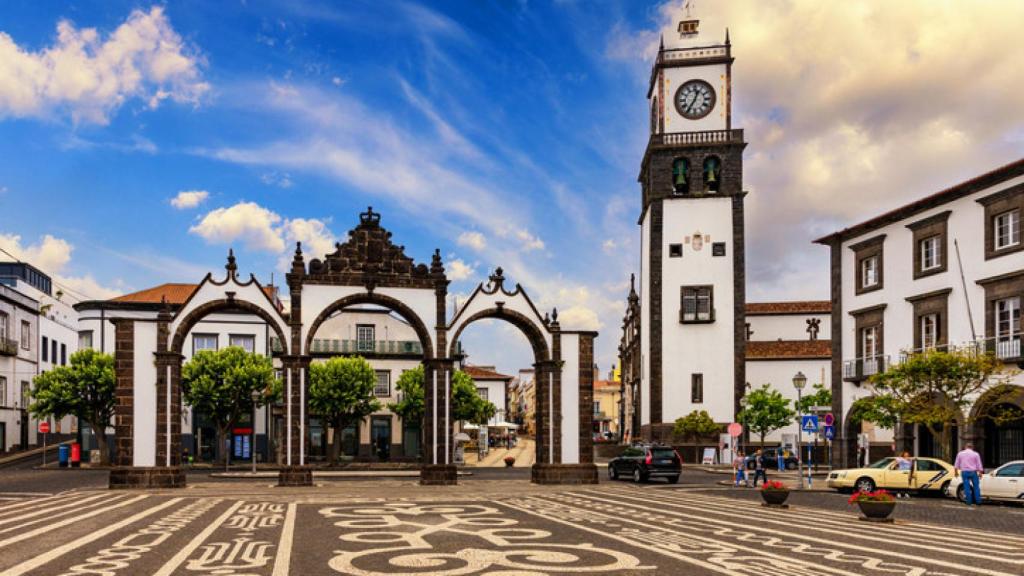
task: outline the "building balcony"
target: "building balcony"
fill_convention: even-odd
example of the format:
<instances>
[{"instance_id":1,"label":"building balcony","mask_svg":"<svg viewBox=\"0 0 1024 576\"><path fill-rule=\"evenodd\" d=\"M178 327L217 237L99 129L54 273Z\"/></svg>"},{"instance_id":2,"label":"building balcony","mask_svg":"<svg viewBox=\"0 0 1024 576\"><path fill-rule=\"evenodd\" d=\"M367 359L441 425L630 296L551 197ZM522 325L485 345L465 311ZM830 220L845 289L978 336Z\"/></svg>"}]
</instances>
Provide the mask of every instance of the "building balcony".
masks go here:
<instances>
[{"instance_id":1,"label":"building balcony","mask_svg":"<svg viewBox=\"0 0 1024 576\"><path fill-rule=\"evenodd\" d=\"M889 355L877 355L876 356L866 357L844 361L843 366L843 379L847 381L858 382L865 380L871 376L885 371L890 365Z\"/></svg>"},{"instance_id":2,"label":"building balcony","mask_svg":"<svg viewBox=\"0 0 1024 576\"><path fill-rule=\"evenodd\" d=\"M651 134L649 146L697 147L709 145L726 144L742 144L744 140L743 129L733 129L729 130L718 130Z\"/></svg>"},{"instance_id":3,"label":"building balcony","mask_svg":"<svg viewBox=\"0 0 1024 576\"><path fill-rule=\"evenodd\" d=\"M0 356L18 356L19 345L18 341L10 338L2 337L0 340Z\"/></svg>"},{"instance_id":4,"label":"building balcony","mask_svg":"<svg viewBox=\"0 0 1024 576\"><path fill-rule=\"evenodd\" d=\"M998 359L1008 362L1024 362L1024 357L1022 357L1021 334L1016 334L1009 336L997 337L981 339L958 346L959 350L981 354L994 354Z\"/></svg>"},{"instance_id":5,"label":"building balcony","mask_svg":"<svg viewBox=\"0 0 1024 576\"><path fill-rule=\"evenodd\" d=\"M317 354L388 355L423 357L422 344L418 341L374 340L314 339L309 353Z\"/></svg>"}]
</instances>

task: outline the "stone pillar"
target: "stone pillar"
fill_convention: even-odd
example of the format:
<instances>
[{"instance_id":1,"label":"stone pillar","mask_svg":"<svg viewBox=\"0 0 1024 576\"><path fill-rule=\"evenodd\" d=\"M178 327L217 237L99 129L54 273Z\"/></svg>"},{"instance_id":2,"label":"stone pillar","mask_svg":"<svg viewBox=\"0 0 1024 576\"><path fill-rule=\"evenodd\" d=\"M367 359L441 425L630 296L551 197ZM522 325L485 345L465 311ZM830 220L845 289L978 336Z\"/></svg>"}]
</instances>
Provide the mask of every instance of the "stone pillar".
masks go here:
<instances>
[{"instance_id":1,"label":"stone pillar","mask_svg":"<svg viewBox=\"0 0 1024 576\"><path fill-rule=\"evenodd\" d=\"M312 469L305 460L305 454L308 450L308 383L308 373L309 357L290 355L282 356L283 399L286 427L283 465L279 473L279 486L312 486Z\"/></svg>"},{"instance_id":2,"label":"stone pillar","mask_svg":"<svg viewBox=\"0 0 1024 576\"><path fill-rule=\"evenodd\" d=\"M454 361L448 358L425 360L424 365L424 397L425 401L423 422L424 438L426 442L423 447L423 459L421 469L420 483L424 485L457 485L457 468L454 463L454 445L451 410L451 379L454 374Z\"/></svg>"},{"instance_id":3,"label":"stone pillar","mask_svg":"<svg viewBox=\"0 0 1024 576\"><path fill-rule=\"evenodd\" d=\"M579 337L579 404L577 408L579 412L579 463L592 465L594 461L593 438L593 398L594 376L593 366L594 360L594 334L581 333ZM620 404L620 423L624 421L624 400ZM620 399L625 399L621 391L625 386L620 386ZM567 410L574 407L566 407Z\"/></svg>"},{"instance_id":4,"label":"stone pillar","mask_svg":"<svg viewBox=\"0 0 1024 576\"><path fill-rule=\"evenodd\" d=\"M133 466L133 432L134 414L133 410L134 388L134 320L117 319L113 321L115 329L115 376L116 380L115 397L115 453L114 463L118 466Z\"/></svg>"},{"instance_id":5,"label":"stone pillar","mask_svg":"<svg viewBox=\"0 0 1024 576\"><path fill-rule=\"evenodd\" d=\"M182 418L181 377L182 355L171 352L156 352L155 364L157 372L157 403L156 466L181 466L181 424ZM170 447L170 457L168 460L168 443ZM168 395L170 402L170 408L168 412Z\"/></svg>"}]
</instances>

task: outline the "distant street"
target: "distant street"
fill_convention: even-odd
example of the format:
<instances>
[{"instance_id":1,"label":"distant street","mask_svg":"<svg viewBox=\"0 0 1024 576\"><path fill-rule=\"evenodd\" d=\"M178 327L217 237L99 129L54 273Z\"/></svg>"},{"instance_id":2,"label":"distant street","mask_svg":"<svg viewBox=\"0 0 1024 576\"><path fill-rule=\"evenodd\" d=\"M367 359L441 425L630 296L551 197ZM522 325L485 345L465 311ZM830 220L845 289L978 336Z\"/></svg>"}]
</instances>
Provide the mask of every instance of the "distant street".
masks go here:
<instances>
[{"instance_id":1,"label":"distant street","mask_svg":"<svg viewBox=\"0 0 1024 576\"><path fill-rule=\"evenodd\" d=\"M190 474L188 489L155 493L106 491L103 471L4 470L0 484L0 564L3 574L334 574L779 574L988 574L1020 576L1024 561L1024 508L998 505L971 511L947 499L921 498L899 503L895 525L860 523L841 494L793 493L789 510L763 509L756 491L720 486L722 475L687 469L680 485L604 482L598 487L546 487L529 484L528 470L491 468L461 479L458 487L422 487L410 479L317 480L316 488L280 490L267 481L216 480L205 474ZM77 490L54 495L77 482ZM35 491L24 482L35 476Z\"/></svg>"}]
</instances>

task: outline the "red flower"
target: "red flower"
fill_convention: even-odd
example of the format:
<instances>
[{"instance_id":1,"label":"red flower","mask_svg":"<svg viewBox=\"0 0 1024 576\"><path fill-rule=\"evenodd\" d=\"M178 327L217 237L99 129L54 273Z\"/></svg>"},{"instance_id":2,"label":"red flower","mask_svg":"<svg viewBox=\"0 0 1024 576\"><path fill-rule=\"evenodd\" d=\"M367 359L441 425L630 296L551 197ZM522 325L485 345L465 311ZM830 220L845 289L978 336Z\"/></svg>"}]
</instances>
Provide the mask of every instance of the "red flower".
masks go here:
<instances>
[{"instance_id":1,"label":"red flower","mask_svg":"<svg viewBox=\"0 0 1024 576\"><path fill-rule=\"evenodd\" d=\"M785 484L780 481L766 481L762 486L762 490L773 491L785 491L789 489Z\"/></svg>"},{"instance_id":2,"label":"red flower","mask_svg":"<svg viewBox=\"0 0 1024 576\"><path fill-rule=\"evenodd\" d=\"M895 499L892 494L883 489L878 489L872 492L857 491L848 499L848 504L852 505L860 501L881 502L893 502Z\"/></svg>"}]
</instances>

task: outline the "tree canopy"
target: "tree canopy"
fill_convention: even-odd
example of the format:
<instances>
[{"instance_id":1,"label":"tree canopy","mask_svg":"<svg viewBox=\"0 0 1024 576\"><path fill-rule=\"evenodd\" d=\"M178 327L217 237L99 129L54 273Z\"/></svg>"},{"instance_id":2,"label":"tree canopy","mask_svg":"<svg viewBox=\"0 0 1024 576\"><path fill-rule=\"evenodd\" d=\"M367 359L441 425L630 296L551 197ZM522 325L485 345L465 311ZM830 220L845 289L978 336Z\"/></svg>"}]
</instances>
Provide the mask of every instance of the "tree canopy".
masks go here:
<instances>
[{"instance_id":1,"label":"tree canopy","mask_svg":"<svg viewBox=\"0 0 1024 576\"><path fill-rule=\"evenodd\" d=\"M997 395L1004 389L1002 385L1010 374L1003 372L1003 364L995 355L971 350L939 350L935 349L908 355L904 361L889 367L883 372L874 375L868 380L874 396L869 405L887 412L892 419L898 418L901 423L923 425L940 441L944 459L950 459L952 444L952 423L970 424L976 418L990 415L981 409L972 416L969 409L974 400L990 391ZM988 402L995 405L999 402Z\"/></svg>"},{"instance_id":2,"label":"tree canopy","mask_svg":"<svg viewBox=\"0 0 1024 576\"><path fill-rule=\"evenodd\" d=\"M484 424L496 414L496 405L481 398L477 392L475 383L469 375L463 371L459 370L454 372L451 378L452 411L451 416L453 420L462 421L478 424ZM389 404L389 409L398 414L405 420L419 419L423 417L425 404L424 387L424 370L422 366L404 372L397 383L397 389L402 392L402 398L396 403Z\"/></svg>"},{"instance_id":3,"label":"tree canopy","mask_svg":"<svg viewBox=\"0 0 1024 576\"><path fill-rule=\"evenodd\" d=\"M695 410L687 415L676 419L673 428L673 433L685 439L692 439L696 440L701 438L710 436L719 432L721 428L710 416L708 412L704 410Z\"/></svg>"},{"instance_id":4,"label":"tree canopy","mask_svg":"<svg viewBox=\"0 0 1024 576\"><path fill-rule=\"evenodd\" d=\"M333 463L339 457L341 431L350 425L360 422L363 418L381 409L381 404L375 396L376 374L369 362L358 356L352 357L334 357L322 363L314 363L310 365L309 404L311 411L322 416L329 421L334 429L333 439L330 446L330 459Z\"/></svg>"},{"instance_id":5,"label":"tree canopy","mask_svg":"<svg viewBox=\"0 0 1024 576\"><path fill-rule=\"evenodd\" d=\"M758 388L749 391L741 400L742 408L737 417L737 421L747 427L749 431L759 435L761 444L763 445L765 436L769 433L782 428L794 421L795 412L789 408L790 400L783 397L781 393L773 388L767 383Z\"/></svg>"},{"instance_id":6,"label":"tree canopy","mask_svg":"<svg viewBox=\"0 0 1024 576\"><path fill-rule=\"evenodd\" d=\"M271 358L246 351L242 347L230 347L216 351L206 350L198 352L183 365L181 376L184 402L211 420L217 428L219 445L223 450L228 431L242 416L250 413L257 407L273 402L280 394L281 384L275 373ZM228 450L224 450L225 462L227 466L230 455Z\"/></svg>"},{"instance_id":7,"label":"tree canopy","mask_svg":"<svg viewBox=\"0 0 1024 576\"><path fill-rule=\"evenodd\" d=\"M396 382L396 390L400 393L398 402L388 404L389 410L399 415L403 422L420 422L423 417L425 404L423 383L424 379L424 368L419 364L416 368L404 371Z\"/></svg>"},{"instance_id":8,"label":"tree canopy","mask_svg":"<svg viewBox=\"0 0 1024 576\"><path fill-rule=\"evenodd\" d=\"M813 392L802 395L800 399L794 403L794 408L800 412L806 414L811 412L810 408L816 406L831 406L832 402L832 393L830 388L821 383L817 383L813 385Z\"/></svg>"},{"instance_id":9,"label":"tree canopy","mask_svg":"<svg viewBox=\"0 0 1024 576\"><path fill-rule=\"evenodd\" d=\"M75 415L87 422L94 431L101 456L101 462L106 464L109 460L106 438L106 428L110 425L114 412L116 383L113 356L90 349L83 349L71 355L69 365L56 367L35 377L31 393L32 400L27 410L37 418L53 417L58 419L68 415Z\"/></svg>"}]
</instances>

